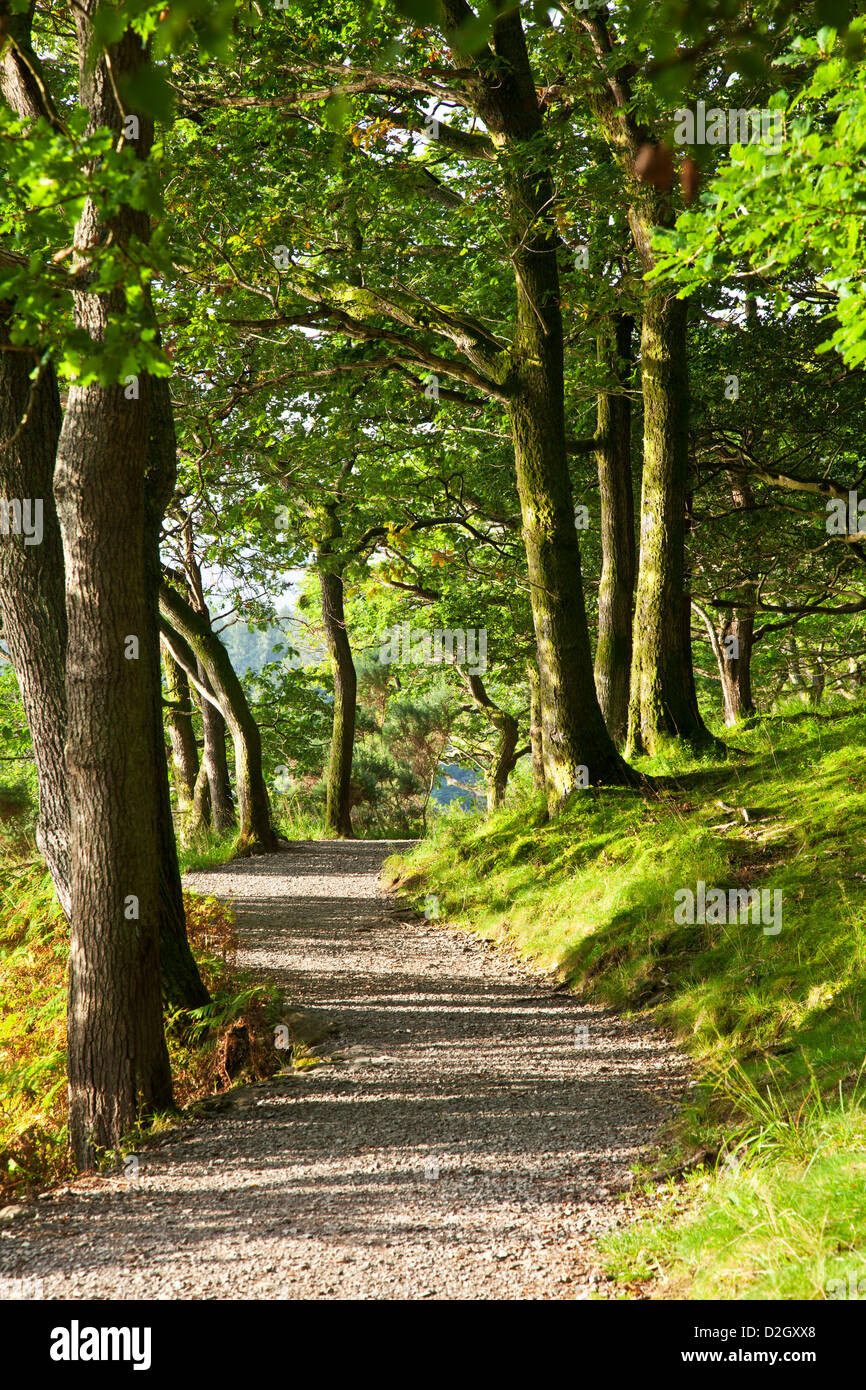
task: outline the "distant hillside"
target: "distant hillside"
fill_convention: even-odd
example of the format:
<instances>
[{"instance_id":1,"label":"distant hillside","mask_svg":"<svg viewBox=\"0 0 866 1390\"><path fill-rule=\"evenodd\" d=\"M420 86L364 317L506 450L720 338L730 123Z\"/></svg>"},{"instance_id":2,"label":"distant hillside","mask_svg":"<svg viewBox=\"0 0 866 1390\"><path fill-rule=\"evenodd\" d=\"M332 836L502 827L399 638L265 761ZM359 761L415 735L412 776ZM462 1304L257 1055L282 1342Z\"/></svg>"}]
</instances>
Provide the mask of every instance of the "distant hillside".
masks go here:
<instances>
[{"instance_id":1,"label":"distant hillside","mask_svg":"<svg viewBox=\"0 0 866 1390\"><path fill-rule=\"evenodd\" d=\"M298 666L320 662L323 652L310 644L306 630L296 618L287 615L263 631L239 622L220 630L220 638L229 652L235 671L242 676L250 671L259 672L266 664L282 659L291 659L293 665Z\"/></svg>"}]
</instances>

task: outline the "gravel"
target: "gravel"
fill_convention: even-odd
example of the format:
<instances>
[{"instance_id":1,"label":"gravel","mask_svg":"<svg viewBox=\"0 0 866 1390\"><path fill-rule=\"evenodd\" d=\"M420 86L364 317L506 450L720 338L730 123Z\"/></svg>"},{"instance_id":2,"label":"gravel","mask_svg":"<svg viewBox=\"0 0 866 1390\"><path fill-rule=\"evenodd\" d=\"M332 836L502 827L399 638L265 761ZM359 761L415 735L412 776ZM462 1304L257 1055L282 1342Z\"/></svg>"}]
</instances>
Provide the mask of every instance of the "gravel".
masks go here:
<instances>
[{"instance_id":1,"label":"gravel","mask_svg":"<svg viewBox=\"0 0 866 1390\"><path fill-rule=\"evenodd\" d=\"M234 1092L231 1100L141 1151L129 1174L87 1178L24 1207L32 1219L0 1222L0 1296L19 1297L20 1279L51 1299L563 1299L610 1294L595 1251L595 1236L629 1219L625 1190L631 1165L651 1152L688 1085L687 1066L670 1041L646 1024L581 1004L498 949L436 921L416 919L378 887L383 860L407 842L300 842L284 853L256 857L188 876L188 887L234 898L243 965L281 985L294 1028L306 1027L333 1061Z\"/></svg>"}]
</instances>

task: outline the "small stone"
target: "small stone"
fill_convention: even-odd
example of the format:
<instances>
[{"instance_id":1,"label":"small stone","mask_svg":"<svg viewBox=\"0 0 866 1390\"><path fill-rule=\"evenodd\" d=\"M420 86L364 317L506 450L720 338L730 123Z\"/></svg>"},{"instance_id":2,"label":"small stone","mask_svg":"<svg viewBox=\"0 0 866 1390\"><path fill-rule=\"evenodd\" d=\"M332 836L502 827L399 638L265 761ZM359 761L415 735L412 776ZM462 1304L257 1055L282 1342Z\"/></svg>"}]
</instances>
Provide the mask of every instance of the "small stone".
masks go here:
<instances>
[{"instance_id":1,"label":"small stone","mask_svg":"<svg viewBox=\"0 0 866 1390\"><path fill-rule=\"evenodd\" d=\"M34 1216L33 1209L17 1204L8 1205L0 1209L0 1223L5 1224L11 1224L14 1222Z\"/></svg>"}]
</instances>

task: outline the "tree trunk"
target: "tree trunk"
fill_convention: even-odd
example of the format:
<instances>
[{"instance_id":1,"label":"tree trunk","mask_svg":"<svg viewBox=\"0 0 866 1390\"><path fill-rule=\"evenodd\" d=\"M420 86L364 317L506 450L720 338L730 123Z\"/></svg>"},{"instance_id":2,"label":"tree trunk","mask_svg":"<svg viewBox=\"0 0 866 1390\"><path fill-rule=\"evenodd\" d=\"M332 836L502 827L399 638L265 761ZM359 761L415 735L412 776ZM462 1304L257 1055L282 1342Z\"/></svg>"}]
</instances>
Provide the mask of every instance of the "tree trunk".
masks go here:
<instances>
[{"instance_id":1,"label":"tree trunk","mask_svg":"<svg viewBox=\"0 0 866 1390\"><path fill-rule=\"evenodd\" d=\"M805 697L807 689L807 682L802 672L799 649L796 635L792 632L785 640L783 646L788 676L788 680L793 688L801 697Z\"/></svg>"},{"instance_id":2,"label":"tree trunk","mask_svg":"<svg viewBox=\"0 0 866 1390\"><path fill-rule=\"evenodd\" d=\"M185 826L191 811L199 765L198 751L192 720L192 706L189 683L185 674L170 653L166 649L163 653L163 664L167 697L166 717L172 749L172 771L181 826Z\"/></svg>"},{"instance_id":3,"label":"tree trunk","mask_svg":"<svg viewBox=\"0 0 866 1390\"><path fill-rule=\"evenodd\" d=\"M719 673L722 690L725 726L731 727L741 718L755 712L751 697L750 666L753 643L754 613L729 613L722 618L716 632L709 614L694 600L693 606L704 622Z\"/></svg>"},{"instance_id":4,"label":"tree trunk","mask_svg":"<svg viewBox=\"0 0 866 1390\"><path fill-rule=\"evenodd\" d=\"M499 708L490 697L480 676L461 672L475 703L497 732L498 742L487 772L487 810L490 815L499 808L504 800L508 779L515 766L519 729L518 722L513 716Z\"/></svg>"},{"instance_id":5,"label":"tree trunk","mask_svg":"<svg viewBox=\"0 0 866 1390\"><path fill-rule=\"evenodd\" d=\"M37 843L51 875L65 915L71 910L69 820L64 761L66 718L65 664L66 618L62 544L53 493L54 466L61 425L60 397L54 368L46 359L40 367L39 352L9 351L12 305L0 303L0 500L25 502L41 505L41 541L27 545L23 536L0 536L0 617L4 640L16 673L33 746L39 793ZM53 119L38 59L30 44L30 13L7 16L15 45L7 43L0 64L0 91L6 103L19 117ZM34 383L29 379L33 369L39 369Z\"/></svg>"},{"instance_id":6,"label":"tree trunk","mask_svg":"<svg viewBox=\"0 0 866 1390\"><path fill-rule=\"evenodd\" d=\"M201 709L203 732L203 757L208 783L208 803L212 826L218 834L226 834L236 826L237 822L231 790L226 745L226 722L219 710L206 700L202 700ZM200 678L205 676L205 667L197 662L196 667Z\"/></svg>"},{"instance_id":7,"label":"tree trunk","mask_svg":"<svg viewBox=\"0 0 866 1390\"><path fill-rule=\"evenodd\" d=\"M688 463L689 400L685 302L645 284L642 310L641 365L644 440L639 562L635 609L626 755L657 752L666 736L678 736L695 745L713 742L698 709L690 650L690 601L685 591L685 509ZM640 156L647 150L647 131L639 119L619 41L604 10L594 10L582 23L590 44L598 81L587 95L611 154L623 170L630 228L638 259L646 272L654 268L653 233L657 227L672 225L677 214L671 196L639 173Z\"/></svg>"},{"instance_id":8,"label":"tree trunk","mask_svg":"<svg viewBox=\"0 0 866 1390\"><path fill-rule=\"evenodd\" d=\"M177 801L181 844L188 845L210 824L210 795L206 764L200 761L192 718L193 704L188 677L166 647L163 656L169 705L166 715L172 749L172 769ZM204 707L210 708L208 701L203 701Z\"/></svg>"},{"instance_id":9,"label":"tree trunk","mask_svg":"<svg viewBox=\"0 0 866 1390\"><path fill-rule=\"evenodd\" d=\"M526 361L517 371L519 378L508 406L513 439L540 678L545 778L549 809L553 814L572 790L589 784L622 783L632 780L609 735L596 696L570 480L566 462L562 386L562 339L555 265L536 247L521 278L528 288L519 292L518 342ZM541 304L548 332L542 332L536 313Z\"/></svg>"},{"instance_id":10,"label":"tree trunk","mask_svg":"<svg viewBox=\"0 0 866 1390\"><path fill-rule=\"evenodd\" d=\"M542 733L542 721L540 695L540 681L535 660L530 660L527 665L530 694L530 735L533 781L533 787L536 792L545 791L544 757Z\"/></svg>"},{"instance_id":11,"label":"tree trunk","mask_svg":"<svg viewBox=\"0 0 866 1390\"><path fill-rule=\"evenodd\" d=\"M755 712L751 686L751 663L755 616L754 610L746 610L739 608L725 620L720 633L720 656L719 667L722 683L725 725L730 727Z\"/></svg>"},{"instance_id":12,"label":"tree trunk","mask_svg":"<svg viewBox=\"0 0 866 1390\"><path fill-rule=\"evenodd\" d=\"M697 746L713 741L699 714L689 648L690 600L684 590L685 501L688 463L688 375L686 345L687 308L683 301L657 294L647 297L644 305L641 344L641 365L644 419L644 450L639 561L634 628L628 743L630 754L656 753L666 737L679 737Z\"/></svg>"},{"instance_id":13,"label":"tree trunk","mask_svg":"<svg viewBox=\"0 0 866 1390\"><path fill-rule=\"evenodd\" d=\"M33 746L39 791L38 848L44 857L65 915L71 912L70 826L64 760L66 721L65 661L66 627L63 552L53 493L54 463L61 422L59 395L53 368L47 366L33 388L28 375L37 364L37 355L1 350L9 340L9 320L0 307L0 498L40 504L42 539L38 544L26 544L24 535L0 536L0 616L3 638L16 673Z\"/></svg>"},{"instance_id":14,"label":"tree trunk","mask_svg":"<svg viewBox=\"0 0 866 1390\"><path fill-rule=\"evenodd\" d=\"M20 618L9 614L5 624L17 667L35 753L41 805L37 839L67 916L71 910L71 863L69 811L64 762L66 735L66 613L63 552L52 484L61 424L59 395L53 369L44 366L32 388L26 378L32 365L23 353L0 353L0 433L10 423L10 461L23 467L31 488L38 485L42 501L44 539L40 545L24 551L28 594L18 593L18 613L27 615L26 631L19 628ZM165 998L175 1007L198 1005L208 1000L187 942L166 775L157 764L157 778L161 776L160 861L163 884L160 922ZM160 522L175 479L174 428L167 382L152 382L146 493L153 613L155 622ZM54 119L54 108L29 38L30 16L22 14L10 20L16 43L7 48L0 70L2 93L20 114ZM163 747L159 653L154 646L153 689L155 736ZM4 574L0 604L13 601L18 584L13 573ZM104 116L112 102L104 90L104 76L91 87ZM100 333L98 308L90 323ZM36 659L28 644L38 639ZM3 477L3 456L0 452L0 481ZM130 49L133 62L141 57ZM116 107L108 114L118 120Z\"/></svg>"},{"instance_id":15,"label":"tree trunk","mask_svg":"<svg viewBox=\"0 0 866 1390\"><path fill-rule=\"evenodd\" d=\"M210 788L207 766L203 758L199 768L193 793L189 824L190 828L190 839L211 824L211 815ZM208 702L203 701L203 705Z\"/></svg>"},{"instance_id":16,"label":"tree trunk","mask_svg":"<svg viewBox=\"0 0 866 1390\"><path fill-rule=\"evenodd\" d=\"M203 669L231 734L235 755L235 768L240 820L238 852L242 854L277 849L278 842L272 827L268 794L263 774L260 733L227 650L202 615L173 589L163 582L160 592L160 607L163 619L163 628L176 658L180 655L172 639L174 634L179 634ZM195 672L185 667L187 674L196 680Z\"/></svg>"},{"instance_id":17,"label":"tree trunk","mask_svg":"<svg viewBox=\"0 0 866 1390\"><path fill-rule=\"evenodd\" d=\"M163 1001L172 1011L202 1007L210 999L189 945L165 751L159 628L159 590L161 582L160 540L163 517L175 487L177 446L173 410L168 380L156 377L151 383L150 440L145 490L146 512L145 538L148 590L150 673L155 743L160 752L156 768L159 803L160 930L160 953Z\"/></svg>"},{"instance_id":18,"label":"tree trunk","mask_svg":"<svg viewBox=\"0 0 866 1390\"><path fill-rule=\"evenodd\" d=\"M210 701L202 700L201 707L204 745L203 758L206 765L209 788L208 800L213 828L220 835L228 833L236 826L237 821L231 790L226 748L226 722L219 710ZM200 568L195 551L191 517L186 517L184 530L185 546L185 562L191 606L200 614L207 629L212 631L211 617L205 597ZM206 673L201 661L196 661L196 669L199 680L206 680Z\"/></svg>"},{"instance_id":19,"label":"tree trunk","mask_svg":"<svg viewBox=\"0 0 866 1390\"><path fill-rule=\"evenodd\" d=\"M757 595L757 580L751 560L748 564L746 583L741 587L742 601L737 604L722 634L722 647L723 663L721 670L723 687L725 724L730 725L755 713L751 682L751 665L753 650ZM739 511L750 513L756 509L754 496L749 480L735 475L728 475L734 504ZM751 306L748 318L754 318L754 299L748 298L747 307Z\"/></svg>"},{"instance_id":20,"label":"tree trunk","mask_svg":"<svg viewBox=\"0 0 866 1390\"><path fill-rule=\"evenodd\" d=\"M598 340L598 359L606 368L611 387L598 393L598 448L596 452L601 505L602 570L599 587L598 638L595 662L595 681L600 706L611 738L621 748L627 735L635 571L634 512L631 455L631 403L626 391L632 358L633 319L625 314L616 315L615 334L604 333Z\"/></svg>"},{"instance_id":21,"label":"tree trunk","mask_svg":"<svg viewBox=\"0 0 866 1390\"><path fill-rule=\"evenodd\" d=\"M59 448L56 490L66 558L68 631L67 676L68 721L67 768L72 821L72 906L69 975L68 1059L70 1140L79 1168L90 1168L100 1149L117 1147L144 1109L165 1107L171 1103L171 1077L162 1028L159 949L160 891L158 763L165 749L154 747L150 669L147 567L144 549L144 468L146 459L149 391L142 388L139 402L126 401L121 387L71 389ZM131 638L139 643L136 657L126 658Z\"/></svg>"},{"instance_id":22,"label":"tree trunk","mask_svg":"<svg viewBox=\"0 0 866 1390\"><path fill-rule=\"evenodd\" d=\"M345 618L342 569L339 559L334 553L334 544L342 534L336 502L325 506L325 531L316 556L321 589L323 622L330 658L334 684L333 722L327 778L325 830L329 837L353 837L350 801L350 787L354 748L357 695L357 678Z\"/></svg>"},{"instance_id":23,"label":"tree trunk","mask_svg":"<svg viewBox=\"0 0 866 1390\"><path fill-rule=\"evenodd\" d=\"M168 785L163 736L156 715L155 675L159 661L153 600L151 521L145 481L151 456L151 380L142 374L137 399L127 399L123 386L71 386L58 447L55 491L64 549L68 638L66 659L67 727L66 761L71 822L71 910L68 1029L69 1133L78 1167L89 1168L103 1148L116 1148L142 1114L172 1103L171 1075L162 1022L159 942L165 880L161 871L162 782ZM129 31L105 55L94 41L89 8L76 13L83 99L92 126L122 127L113 84L145 66L140 40ZM110 236L117 245L149 239L149 214L122 207L108 225L89 201L75 230L76 261ZM106 294L76 293L76 322L97 342L126 310L125 292L120 286ZM152 139L152 127L142 118L136 153L145 159Z\"/></svg>"},{"instance_id":24,"label":"tree trunk","mask_svg":"<svg viewBox=\"0 0 866 1390\"><path fill-rule=\"evenodd\" d=\"M826 671L821 648L820 648L810 663L809 676L809 699L810 703L817 706L821 701L826 687Z\"/></svg>"},{"instance_id":25,"label":"tree trunk","mask_svg":"<svg viewBox=\"0 0 866 1390\"><path fill-rule=\"evenodd\" d=\"M468 12L460 0L443 0L443 18L456 63L472 73L464 85L496 148L502 152L500 164L506 200L508 249L514 273L517 310L508 374L508 413L514 449L540 679L546 787L549 809L554 812L573 789L590 783L624 783L636 780L610 739L596 695L565 439L563 335L557 254L560 244L553 217L554 189L545 158L543 121L519 10L499 11L492 27L492 45L471 56L461 45L460 28Z\"/></svg>"}]
</instances>

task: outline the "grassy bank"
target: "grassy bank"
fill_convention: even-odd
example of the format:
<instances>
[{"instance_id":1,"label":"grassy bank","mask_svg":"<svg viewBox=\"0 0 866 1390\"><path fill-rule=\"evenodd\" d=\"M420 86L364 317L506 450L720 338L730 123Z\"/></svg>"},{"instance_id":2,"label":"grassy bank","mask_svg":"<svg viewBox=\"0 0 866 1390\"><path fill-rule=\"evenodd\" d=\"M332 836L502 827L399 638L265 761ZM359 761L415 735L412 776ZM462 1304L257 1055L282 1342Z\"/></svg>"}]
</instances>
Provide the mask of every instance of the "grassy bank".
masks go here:
<instances>
[{"instance_id":1,"label":"grassy bank","mask_svg":"<svg viewBox=\"0 0 866 1390\"><path fill-rule=\"evenodd\" d=\"M823 1297L840 1293L833 1280L857 1281L866 1274L866 1116L862 1099L866 989L866 726L863 709L813 712L799 709L736 731L738 753L727 760L685 761L678 749L641 767L662 780L656 795L590 790L578 795L554 823L545 823L542 799L519 794L489 821L463 815L448 816L409 859L390 861L392 880L422 905L427 894L436 894L440 916L516 948L539 968L554 971L584 997L628 1011L650 1010L654 1022L671 1030L694 1057L699 1084L687 1112L679 1117L664 1166L686 1165L686 1178L655 1191L653 1217L630 1228L606 1248L607 1267L625 1282L650 1281L656 1294L695 1297ZM675 892L702 884L726 889L781 891L781 930L771 935L759 921L677 924Z\"/></svg>"}]
</instances>

